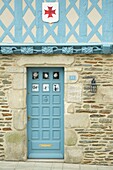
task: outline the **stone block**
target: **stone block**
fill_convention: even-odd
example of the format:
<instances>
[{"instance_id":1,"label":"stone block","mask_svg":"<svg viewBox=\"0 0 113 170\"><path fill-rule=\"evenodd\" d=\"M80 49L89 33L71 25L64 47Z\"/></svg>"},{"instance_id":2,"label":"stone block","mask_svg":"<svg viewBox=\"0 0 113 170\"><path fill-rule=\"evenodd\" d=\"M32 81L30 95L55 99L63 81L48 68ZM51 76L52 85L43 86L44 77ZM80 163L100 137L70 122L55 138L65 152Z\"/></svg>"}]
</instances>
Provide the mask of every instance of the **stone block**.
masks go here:
<instances>
[{"instance_id":1,"label":"stone block","mask_svg":"<svg viewBox=\"0 0 113 170\"><path fill-rule=\"evenodd\" d=\"M22 89L26 88L26 75L24 74L17 74L19 73L13 75L13 89Z\"/></svg>"},{"instance_id":2,"label":"stone block","mask_svg":"<svg viewBox=\"0 0 113 170\"><path fill-rule=\"evenodd\" d=\"M113 131L113 117L112 120L111 127Z\"/></svg>"},{"instance_id":3,"label":"stone block","mask_svg":"<svg viewBox=\"0 0 113 170\"><path fill-rule=\"evenodd\" d=\"M81 103L82 101L82 84L80 83L76 84L68 84L67 87L66 92L67 92L66 96L67 102L72 103Z\"/></svg>"},{"instance_id":4,"label":"stone block","mask_svg":"<svg viewBox=\"0 0 113 170\"><path fill-rule=\"evenodd\" d=\"M69 146L73 146L76 145L77 141L77 136L74 130L66 130L65 133L65 145Z\"/></svg>"},{"instance_id":5,"label":"stone block","mask_svg":"<svg viewBox=\"0 0 113 170\"><path fill-rule=\"evenodd\" d=\"M68 67L64 70L67 72L74 71L78 71L78 72L82 71L83 67L82 69L82 66L77 66L75 67L71 66L73 67Z\"/></svg>"},{"instance_id":6,"label":"stone block","mask_svg":"<svg viewBox=\"0 0 113 170\"><path fill-rule=\"evenodd\" d=\"M106 87L97 87L96 101L98 103L103 103L101 104L106 103L113 103L113 87L108 86Z\"/></svg>"},{"instance_id":7,"label":"stone block","mask_svg":"<svg viewBox=\"0 0 113 170\"><path fill-rule=\"evenodd\" d=\"M74 105L72 104L68 106L67 111L69 113L74 113Z\"/></svg>"},{"instance_id":8,"label":"stone block","mask_svg":"<svg viewBox=\"0 0 113 170\"><path fill-rule=\"evenodd\" d=\"M18 109L25 108L26 107L26 103L25 90L10 90L8 93L8 99L9 107L13 109Z\"/></svg>"},{"instance_id":9,"label":"stone block","mask_svg":"<svg viewBox=\"0 0 113 170\"><path fill-rule=\"evenodd\" d=\"M26 158L26 146L25 137L26 139L25 134L25 132L24 131L20 132L22 131L16 132L16 131L14 132L6 133L5 136L5 144L6 142L5 149L5 160L14 160L12 161L17 160L25 160Z\"/></svg>"},{"instance_id":10,"label":"stone block","mask_svg":"<svg viewBox=\"0 0 113 170\"><path fill-rule=\"evenodd\" d=\"M12 66L8 67L6 67L6 72L11 73L23 73L25 69L23 68L25 67Z\"/></svg>"},{"instance_id":11,"label":"stone block","mask_svg":"<svg viewBox=\"0 0 113 170\"><path fill-rule=\"evenodd\" d=\"M74 56L70 56L70 57L66 55L54 55L47 57L49 56L43 55L36 55L38 56L33 55L35 56L30 57L32 56L21 57L20 60L17 61L17 64L20 66L29 65L33 65L31 66L36 65L46 65L44 64L53 65L66 65L70 64L74 62Z\"/></svg>"},{"instance_id":12,"label":"stone block","mask_svg":"<svg viewBox=\"0 0 113 170\"><path fill-rule=\"evenodd\" d=\"M82 162L83 158L83 152L82 148L78 147L66 147L65 150L65 162L70 163L77 163L77 164Z\"/></svg>"},{"instance_id":13,"label":"stone block","mask_svg":"<svg viewBox=\"0 0 113 170\"><path fill-rule=\"evenodd\" d=\"M79 113L81 114L78 113L76 114L69 114L65 115L65 127L68 128L85 128L89 127L90 123L89 114L85 113Z\"/></svg>"},{"instance_id":14,"label":"stone block","mask_svg":"<svg viewBox=\"0 0 113 170\"><path fill-rule=\"evenodd\" d=\"M26 115L24 110L14 110L13 113L13 127L17 130L22 130L26 128Z\"/></svg>"},{"instance_id":15,"label":"stone block","mask_svg":"<svg viewBox=\"0 0 113 170\"><path fill-rule=\"evenodd\" d=\"M0 91L0 96L5 96L5 93L2 91Z\"/></svg>"},{"instance_id":16,"label":"stone block","mask_svg":"<svg viewBox=\"0 0 113 170\"><path fill-rule=\"evenodd\" d=\"M3 80L2 79L2 83L5 85L11 85L12 83L12 82L7 80L7 79Z\"/></svg>"},{"instance_id":17,"label":"stone block","mask_svg":"<svg viewBox=\"0 0 113 170\"><path fill-rule=\"evenodd\" d=\"M106 124L112 123L112 119L104 118L100 118L99 121L101 123L108 123Z\"/></svg>"},{"instance_id":18,"label":"stone block","mask_svg":"<svg viewBox=\"0 0 113 170\"><path fill-rule=\"evenodd\" d=\"M107 146L108 150L113 150L113 143L111 144L108 143Z\"/></svg>"}]
</instances>

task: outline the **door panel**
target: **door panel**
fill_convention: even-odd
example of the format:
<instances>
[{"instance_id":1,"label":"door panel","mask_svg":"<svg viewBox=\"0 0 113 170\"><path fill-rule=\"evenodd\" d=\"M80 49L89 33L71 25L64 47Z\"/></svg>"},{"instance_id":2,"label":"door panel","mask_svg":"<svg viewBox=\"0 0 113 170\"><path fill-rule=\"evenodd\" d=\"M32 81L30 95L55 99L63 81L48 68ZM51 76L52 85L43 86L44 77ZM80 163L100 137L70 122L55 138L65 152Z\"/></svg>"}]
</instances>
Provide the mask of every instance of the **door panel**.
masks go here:
<instances>
[{"instance_id":1,"label":"door panel","mask_svg":"<svg viewBox=\"0 0 113 170\"><path fill-rule=\"evenodd\" d=\"M64 96L64 72L63 68L28 68L28 79L27 94L28 92L27 98L27 102L28 122L28 126L27 130L28 134L28 158L63 158L64 156L64 100L63 102Z\"/></svg>"}]
</instances>

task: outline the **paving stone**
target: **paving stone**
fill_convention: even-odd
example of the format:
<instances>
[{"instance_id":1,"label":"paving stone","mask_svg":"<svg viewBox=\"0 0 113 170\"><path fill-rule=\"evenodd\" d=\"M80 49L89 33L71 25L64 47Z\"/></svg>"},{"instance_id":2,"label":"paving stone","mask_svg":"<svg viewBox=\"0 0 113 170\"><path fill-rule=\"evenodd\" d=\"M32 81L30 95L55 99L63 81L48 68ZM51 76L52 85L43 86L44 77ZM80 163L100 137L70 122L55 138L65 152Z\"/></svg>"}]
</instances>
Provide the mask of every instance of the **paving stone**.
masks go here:
<instances>
[{"instance_id":1,"label":"paving stone","mask_svg":"<svg viewBox=\"0 0 113 170\"><path fill-rule=\"evenodd\" d=\"M33 169L30 170L52 170L54 169L50 168L42 167L44 168L40 167L36 167ZM24 169L23 168L23 170L24 170ZM27 169L26 168L26 170L27 170Z\"/></svg>"},{"instance_id":2,"label":"paving stone","mask_svg":"<svg viewBox=\"0 0 113 170\"><path fill-rule=\"evenodd\" d=\"M16 170L33 170L35 166L35 162L29 162L31 163L27 162L19 162L18 166L17 166Z\"/></svg>"},{"instance_id":3,"label":"paving stone","mask_svg":"<svg viewBox=\"0 0 113 170\"><path fill-rule=\"evenodd\" d=\"M54 163L46 163L40 162L42 163L37 163L36 162L35 167L39 167L44 168L44 167L48 168L52 168L52 164Z\"/></svg>"},{"instance_id":4,"label":"paving stone","mask_svg":"<svg viewBox=\"0 0 113 170\"><path fill-rule=\"evenodd\" d=\"M53 163L52 168L52 170L62 170L63 168L63 163Z\"/></svg>"},{"instance_id":5,"label":"paving stone","mask_svg":"<svg viewBox=\"0 0 113 170\"><path fill-rule=\"evenodd\" d=\"M66 164L66 162L63 166L63 170L72 170L70 169L75 170L79 170L80 167L79 164Z\"/></svg>"},{"instance_id":6,"label":"paving stone","mask_svg":"<svg viewBox=\"0 0 113 170\"><path fill-rule=\"evenodd\" d=\"M98 169L96 170L113 170L113 166L98 166Z\"/></svg>"},{"instance_id":7,"label":"paving stone","mask_svg":"<svg viewBox=\"0 0 113 170\"><path fill-rule=\"evenodd\" d=\"M0 170L15 170L15 168L6 167L5 169L5 167L1 168L0 166Z\"/></svg>"},{"instance_id":8,"label":"paving stone","mask_svg":"<svg viewBox=\"0 0 113 170\"><path fill-rule=\"evenodd\" d=\"M98 170L96 165L80 165L80 170ZM106 170L107 170L107 169L106 168Z\"/></svg>"},{"instance_id":9,"label":"paving stone","mask_svg":"<svg viewBox=\"0 0 113 170\"><path fill-rule=\"evenodd\" d=\"M10 170L11 169L15 169L17 167L18 163L19 162L12 162L0 161L0 170L5 169Z\"/></svg>"}]
</instances>

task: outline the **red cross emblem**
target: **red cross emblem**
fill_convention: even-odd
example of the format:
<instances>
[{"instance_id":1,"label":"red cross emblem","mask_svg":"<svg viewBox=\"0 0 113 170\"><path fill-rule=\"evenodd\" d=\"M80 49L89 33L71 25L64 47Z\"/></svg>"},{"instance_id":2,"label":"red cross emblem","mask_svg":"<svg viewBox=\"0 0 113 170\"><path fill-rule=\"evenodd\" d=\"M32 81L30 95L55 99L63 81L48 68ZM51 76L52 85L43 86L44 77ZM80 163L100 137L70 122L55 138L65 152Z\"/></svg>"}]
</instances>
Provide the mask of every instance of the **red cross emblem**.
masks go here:
<instances>
[{"instance_id":1,"label":"red cross emblem","mask_svg":"<svg viewBox=\"0 0 113 170\"><path fill-rule=\"evenodd\" d=\"M55 9L56 10L52 10L53 6L51 7L48 6L48 10L45 10L45 15L48 14L48 18L53 17L53 13L54 14L56 15L55 11L57 10Z\"/></svg>"},{"instance_id":2,"label":"red cross emblem","mask_svg":"<svg viewBox=\"0 0 113 170\"><path fill-rule=\"evenodd\" d=\"M42 20L45 22L54 23L52 22L57 22L59 19L59 3L57 2L50 2L52 3L47 2L43 2L42 5Z\"/></svg>"}]
</instances>

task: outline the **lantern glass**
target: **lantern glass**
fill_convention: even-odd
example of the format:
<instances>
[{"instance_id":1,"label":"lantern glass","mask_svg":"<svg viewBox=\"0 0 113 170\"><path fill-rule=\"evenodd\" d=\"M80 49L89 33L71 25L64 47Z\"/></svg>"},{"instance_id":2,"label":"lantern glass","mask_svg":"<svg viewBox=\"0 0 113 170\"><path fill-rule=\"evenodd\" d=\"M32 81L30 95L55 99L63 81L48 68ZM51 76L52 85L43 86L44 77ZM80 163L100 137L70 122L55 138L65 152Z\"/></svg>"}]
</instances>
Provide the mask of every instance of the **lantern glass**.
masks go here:
<instances>
[{"instance_id":1,"label":"lantern glass","mask_svg":"<svg viewBox=\"0 0 113 170\"><path fill-rule=\"evenodd\" d=\"M97 91L97 86L95 78L93 78L91 82L91 91L92 93L96 93Z\"/></svg>"}]
</instances>

